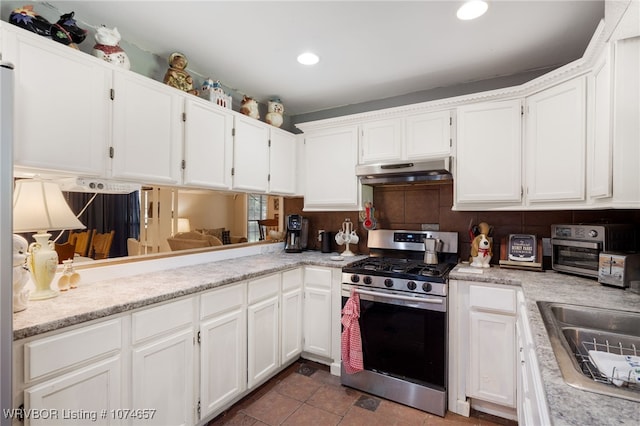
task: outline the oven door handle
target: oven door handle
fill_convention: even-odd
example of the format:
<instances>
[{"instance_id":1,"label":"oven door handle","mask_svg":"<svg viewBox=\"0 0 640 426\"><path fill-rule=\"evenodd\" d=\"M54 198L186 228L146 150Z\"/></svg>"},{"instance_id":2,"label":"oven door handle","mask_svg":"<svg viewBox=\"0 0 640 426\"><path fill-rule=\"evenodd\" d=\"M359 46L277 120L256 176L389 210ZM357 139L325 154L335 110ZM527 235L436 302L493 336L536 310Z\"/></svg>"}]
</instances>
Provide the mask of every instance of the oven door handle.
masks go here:
<instances>
[{"instance_id":1,"label":"oven door handle","mask_svg":"<svg viewBox=\"0 0 640 426\"><path fill-rule=\"evenodd\" d=\"M395 299L408 301L415 302L420 302L438 304L444 304L444 298L422 298L405 296L393 294L377 292L358 289L354 289L356 293L387 298L391 299Z\"/></svg>"}]
</instances>

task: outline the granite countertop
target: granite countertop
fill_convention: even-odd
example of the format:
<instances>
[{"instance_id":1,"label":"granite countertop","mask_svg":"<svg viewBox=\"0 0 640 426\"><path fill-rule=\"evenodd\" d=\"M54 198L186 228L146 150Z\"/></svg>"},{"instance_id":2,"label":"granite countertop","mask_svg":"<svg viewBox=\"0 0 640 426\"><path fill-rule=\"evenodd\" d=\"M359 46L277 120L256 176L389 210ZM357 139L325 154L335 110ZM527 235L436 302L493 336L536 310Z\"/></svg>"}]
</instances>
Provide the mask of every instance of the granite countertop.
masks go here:
<instances>
[{"instance_id":1,"label":"granite countertop","mask_svg":"<svg viewBox=\"0 0 640 426\"><path fill-rule=\"evenodd\" d=\"M280 252L234 258L122 278L105 280L78 286L78 288L62 292L56 298L39 301L30 301L26 310L13 314L13 339L17 340L139 308L153 304L197 293L262 275L306 265L340 268L365 256L344 257L339 261L330 260L338 253L327 254L314 251L293 254Z\"/></svg>"},{"instance_id":2,"label":"granite countertop","mask_svg":"<svg viewBox=\"0 0 640 426\"><path fill-rule=\"evenodd\" d=\"M576 389L566 384L559 369L549 338L536 302L545 301L573 304L640 312L640 295L621 289L602 286L595 280L550 271L544 272L523 271L493 267L478 274L464 272L466 265L459 265L449 274L451 279L519 286L523 290L530 327L534 341L540 371L552 422L556 425L617 425L630 424L637 425L640 414L640 403Z\"/></svg>"}]
</instances>

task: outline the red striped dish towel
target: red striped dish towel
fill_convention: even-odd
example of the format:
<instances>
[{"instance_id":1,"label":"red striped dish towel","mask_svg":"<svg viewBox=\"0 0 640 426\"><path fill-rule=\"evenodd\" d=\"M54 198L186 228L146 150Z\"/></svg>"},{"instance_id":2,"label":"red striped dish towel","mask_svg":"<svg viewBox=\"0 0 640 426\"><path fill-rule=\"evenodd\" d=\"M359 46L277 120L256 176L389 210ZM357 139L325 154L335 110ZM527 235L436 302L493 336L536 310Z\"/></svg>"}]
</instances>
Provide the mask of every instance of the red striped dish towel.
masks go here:
<instances>
[{"instance_id":1,"label":"red striped dish towel","mask_svg":"<svg viewBox=\"0 0 640 426\"><path fill-rule=\"evenodd\" d=\"M341 337L341 349L342 361L344 365L346 373L353 374L363 370L363 360L361 334L358 320L360 316L360 305L359 297L356 291L352 288L350 297L342 310L342 317L341 322L343 326L343 331Z\"/></svg>"}]
</instances>

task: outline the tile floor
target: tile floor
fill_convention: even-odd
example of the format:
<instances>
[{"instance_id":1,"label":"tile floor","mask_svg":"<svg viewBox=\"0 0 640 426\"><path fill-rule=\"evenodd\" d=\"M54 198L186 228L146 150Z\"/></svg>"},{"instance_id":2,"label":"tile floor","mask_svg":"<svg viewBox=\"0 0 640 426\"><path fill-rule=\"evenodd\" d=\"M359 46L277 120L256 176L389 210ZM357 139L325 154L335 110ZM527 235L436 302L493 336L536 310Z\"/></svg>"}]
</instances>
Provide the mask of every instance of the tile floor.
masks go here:
<instances>
[{"instance_id":1,"label":"tile floor","mask_svg":"<svg viewBox=\"0 0 640 426\"><path fill-rule=\"evenodd\" d=\"M208 426L232 425L274 426L279 425L311 426L352 425L380 426L400 425L404 426L415 425L475 425L488 426L501 425L514 426L515 422L475 412L468 418L449 412L443 418L392 402L340 385L339 377L330 374L328 367L300 359L282 372L209 423Z\"/></svg>"}]
</instances>

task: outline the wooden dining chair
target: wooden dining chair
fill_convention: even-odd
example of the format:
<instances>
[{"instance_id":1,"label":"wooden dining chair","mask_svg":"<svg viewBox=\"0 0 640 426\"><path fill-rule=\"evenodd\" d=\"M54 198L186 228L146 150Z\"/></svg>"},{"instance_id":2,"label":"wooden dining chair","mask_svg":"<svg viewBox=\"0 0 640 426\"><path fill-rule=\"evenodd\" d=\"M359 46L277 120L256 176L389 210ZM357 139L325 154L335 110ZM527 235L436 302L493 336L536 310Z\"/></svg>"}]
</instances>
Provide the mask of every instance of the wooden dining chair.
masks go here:
<instances>
[{"instance_id":1,"label":"wooden dining chair","mask_svg":"<svg viewBox=\"0 0 640 426\"><path fill-rule=\"evenodd\" d=\"M75 245L69 242L61 244L55 243L55 250L58 255L58 264L62 264L63 260L73 259L75 254Z\"/></svg>"},{"instance_id":2,"label":"wooden dining chair","mask_svg":"<svg viewBox=\"0 0 640 426\"><path fill-rule=\"evenodd\" d=\"M278 219L264 219L257 221L259 229L260 235L260 240L266 240L269 234L269 231L274 230L278 230L279 223Z\"/></svg>"},{"instance_id":3,"label":"wooden dining chair","mask_svg":"<svg viewBox=\"0 0 640 426\"><path fill-rule=\"evenodd\" d=\"M75 232L71 230L67 241L75 246L75 252L80 256L87 257L90 246L94 235L95 235L96 231L95 229L91 230L87 230L82 232Z\"/></svg>"},{"instance_id":4,"label":"wooden dining chair","mask_svg":"<svg viewBox=\"0 0 640 426\"><path fill-rule=\"evenodd\" d=\"M105 259L109 257L110 248L112 244L115 233L116 232L112 230L111 232L100 234L96 233L93 237L90 247L88 256L96 260L101 259Z\"/></svg>"}]
</instances>

